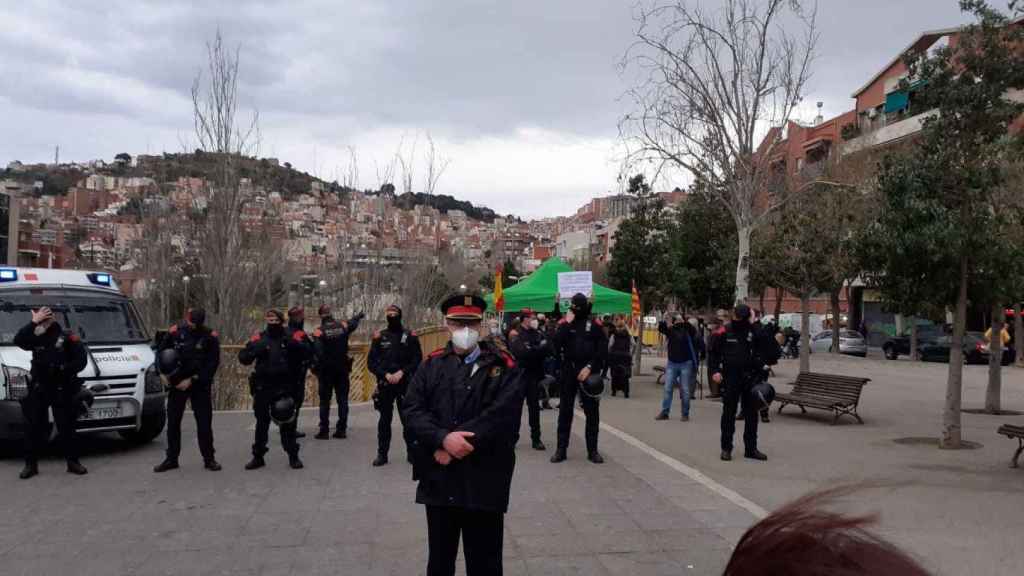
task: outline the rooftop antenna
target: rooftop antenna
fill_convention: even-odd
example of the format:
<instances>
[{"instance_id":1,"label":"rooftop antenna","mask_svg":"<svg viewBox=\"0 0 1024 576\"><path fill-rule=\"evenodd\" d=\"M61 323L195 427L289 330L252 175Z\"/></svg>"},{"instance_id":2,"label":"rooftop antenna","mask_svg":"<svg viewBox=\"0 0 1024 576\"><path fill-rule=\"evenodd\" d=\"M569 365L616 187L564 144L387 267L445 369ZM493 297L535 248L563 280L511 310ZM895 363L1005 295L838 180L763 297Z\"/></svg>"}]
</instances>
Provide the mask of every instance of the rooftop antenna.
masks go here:
<instances>
[{"instance_id":1,"label":"rooftop antenna","mask_svg":"<svg viewBox=\"0 0 1024 576\"><path fill-rule=\"evenodd\" d=\"M818 100L817 107L818 113L814 121L814 125L817 126L822 123L824 119L822 111L823 107L823 102Z\"/></svg>"},{"instance_id":2,"label":"rooftop antenna","mask_svg":"<svg viewBox=\"0 0 1024 576\"><path fill-rule=\"evenodd\" d=\"M55 148L55 159L54 164L55 166L59 165L59 146L58 144Z\"/></svg>"}]
</instances>

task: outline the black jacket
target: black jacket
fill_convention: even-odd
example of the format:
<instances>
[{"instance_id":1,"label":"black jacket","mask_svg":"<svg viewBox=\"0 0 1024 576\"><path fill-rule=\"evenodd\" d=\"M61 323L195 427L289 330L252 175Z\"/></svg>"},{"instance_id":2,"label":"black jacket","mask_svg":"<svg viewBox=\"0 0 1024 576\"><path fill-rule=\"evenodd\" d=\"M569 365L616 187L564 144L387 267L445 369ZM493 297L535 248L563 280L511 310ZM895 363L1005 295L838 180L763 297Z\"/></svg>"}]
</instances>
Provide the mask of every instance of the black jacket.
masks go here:
<instances>
[{"instance_id":1,"label":"black jacket","mask_svg":"<svg viewBox=\"0 0 1024 576\"><path fill-rule=\"evenodd\" d=\"M627 329L614 329L609 340L609 362L614 362L618 364L623 364L630 365L632 362L632 337Z\"/></svg>"},{"instance_id":2,"label":"black jacket","mask_svg":"<svg viewBox=\"0 0 1024 576\"><path fill-rule=\"evenodd\" d=\"M86 348L78 335L64 330L55 322L41 335L35 334L36 325L30 322L19 330L14 339L14 344L24 350L32 352L31 369L31 387L39 387L46 393L74 394L81 388L81 380L78 375L88 364Z\"/></svg>"},{"instance_id":3,"label":"black jacket","mask_svg":"<svg viewBox=\"0 0 1024 576\"><path fill-rule=\"evenodd\" d=\"M296 336L288 337L284 330L279 336L274 336L265 331L253 335L251 339L239 353L238 357L241 364L247 366L254 364L253 381L256 390L270 390L291 392L291 386L294 376L294 363L306 353L305 346L301 338Z\"/></svg>"},{"instance_id":4,"label":"black jacket","mask_svg":"<svg viewBox=\"0 0 1024 576\"><path fill-rule=\"evenodd\" d=\"M359 320L353 318L344 323L336 321L332 318L325 318L320 326L313 333L313 348L317 370L329 372L348 372L351 363L348 356L349 348L349 338L352 332L358 329Z\"/></svg>"},{"instance_id":5,"label":"black jacket","mask_svg":"<svg viewBox=\"0 0 1024 576\"><path fill-rule=\"evenodd\" d=\"M385 382L386 374L403 371L403 380L398 386L405 386L411 381L423 358L420 342L414 332L402 329L402 331L383 330L374 334L368 358L368 367L371 373L381 382Z\"/></svg>"},{"instance_id":6,"label":"black jacket","mask_svg":"<svg viewBox=\"0 0 1024 576\"><path fill-rule=\"evenodd\" d=\"M551 345L545 333L539 330L527 329L510 332L510 347L517 363L527 376L536 379L544 378L544 361L551 353Z\"/></svg>"},{"instance_id":7,"label":"black jacket","mask_svg":"<svg viewBox=\"0 0 1024 576\"><path fill-rule=\"evenodd\" d=\"M659 332L666 336L667 342L668 360L675 363L692 362L696 365L703 351L704 347L694 328L687 321L670 327L663 320L659 325Z\"/></svg>"},{"instance_id":8,"label":"black jacket","mask_svg":"<svg viewBox=\"0 0 1024 576\"><path fill-rule=\"evenodd\" d=\"M751 384L764 371L764 367L776 364L779 356L777 343L768 331L760 331L748 323L742 323L733 321L713 334L711 347L708 357L709 374L721 373L727 382L734 382L744 386Z\"/></svg>"},{"instance_id":9,"label":"black jacket","mask_svg":"<svg viewBox=\"0 0 1024 576\"><path fill-rule=\"evenodd\" d=\"M556 335L555 350L562 358L562 377L575 379L577 375L585 366L590 365L592 375L602 372L606 368L608 351L607 341L600 322L596 320L576 318L573 323L560 322Z\"/></svg>"},{"instance_id":10,"label":"black jacket","mask_svg":"<svg viewBox=\"0 0 1024 576\"><path fill-rule=\"evenodd\" d=\"M511 481L515 465L516 428L521 416L524 391L520 372L511 356L485 341L480 343L480 355L473 364L466 364L450 345L431 354L417 371L410 385L402 407L407 429L413 438L414 462L414 478L419 480L416 501L421 504L447 506L494 512L507 512ZM456 430L473 432L475 436L469 440L475 450L463 460L454 460L446 467L435 462L433 455L442 445L447 434Z\"/></svg>"},{"instance_id":11,"label":"black jacket","mask_svg":"<svg viewBox=\"0 0 1024 576\"><path fill-rule=\"evenodd\" d=\"M164 350L172 348L177 351L180 359L180 368L169 378L171 385L176 385L185 379L194 378L194 385L211 385L220 361L220 344L218 334L207 327L191 328L184 322L171 326L157 347L157 354Z\"/></svg>"}]
</instances>

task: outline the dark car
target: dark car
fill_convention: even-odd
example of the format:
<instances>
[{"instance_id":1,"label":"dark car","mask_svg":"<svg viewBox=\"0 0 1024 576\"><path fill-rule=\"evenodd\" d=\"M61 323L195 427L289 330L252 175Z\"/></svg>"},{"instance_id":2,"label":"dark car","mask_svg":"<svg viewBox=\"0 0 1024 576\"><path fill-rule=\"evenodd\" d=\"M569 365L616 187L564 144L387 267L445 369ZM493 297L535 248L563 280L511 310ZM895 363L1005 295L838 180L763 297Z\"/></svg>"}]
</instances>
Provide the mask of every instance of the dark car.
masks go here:
<instances>
[{"instance_id":1,"label":"dark car","mask_svg":"<svg viewBox=\"0 0 1024 576\"><path fill-rule=\"evenodd\" d=\"M910 335L909 333L887 339L883 345L883 349L886 359L895 360L901 355L910 355ZM930 343L946 335L941 325L919 325L917 332L918 345L919 349L924 344Z\"/></svg>"},{"instance_id":2,"label":"dark car","mask_svg":"<svg viewBox=\"0 0 1024 576\"><path fill-rule=\"evenodd\" d=\"M980 364L987 365L989 361L989 350L984 338L984 334L979 332L969 332L964 335L963 347L965 364ZM950 344L952 337L945 335L919 346L919 354L922 361L948 362L950 357ZM1011 349L1007 348L1003 350L1002 365L1009 365L1013 359L1013 353Z\"/></svg>"}]
</instances>

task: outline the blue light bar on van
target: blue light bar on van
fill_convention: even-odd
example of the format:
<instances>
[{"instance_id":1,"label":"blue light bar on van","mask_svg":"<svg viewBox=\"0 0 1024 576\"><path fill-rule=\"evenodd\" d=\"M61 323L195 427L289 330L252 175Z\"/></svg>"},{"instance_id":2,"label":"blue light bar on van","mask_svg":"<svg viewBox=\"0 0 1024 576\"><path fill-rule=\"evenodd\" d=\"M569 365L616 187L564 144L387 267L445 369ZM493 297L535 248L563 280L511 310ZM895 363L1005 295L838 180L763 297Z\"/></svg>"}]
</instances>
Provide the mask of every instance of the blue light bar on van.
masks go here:
<instances>
[{"instance_id":1,"label":"blue light bar on van","mask_svg":"<svg viewBox=\"0 0 1024 576\"><path fill-rule=\"evenodd\" d=\"M18 280L18 274L16 269L2 268L4 269L0 269L0 282L14 282Z\"/></svg>"},{"instance_id":2,"label":"blue light bar on van","mask_svg":"<svg viewBox=\"0 0 1024 576\"><path fill-rule=\"evenodd\" d=\"M104 273L91 273L86 276L94 284L106 286L111 286L111 275Z\"/></svg>"}]
</instances>

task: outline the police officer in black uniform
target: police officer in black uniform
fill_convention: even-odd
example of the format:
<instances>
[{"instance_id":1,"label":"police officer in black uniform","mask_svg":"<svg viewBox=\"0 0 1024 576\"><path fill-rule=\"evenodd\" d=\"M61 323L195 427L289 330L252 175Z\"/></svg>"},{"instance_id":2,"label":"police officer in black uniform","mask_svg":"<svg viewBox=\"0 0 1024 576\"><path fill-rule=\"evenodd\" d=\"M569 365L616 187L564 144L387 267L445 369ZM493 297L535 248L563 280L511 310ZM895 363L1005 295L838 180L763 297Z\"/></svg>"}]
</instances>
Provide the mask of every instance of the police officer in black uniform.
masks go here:
<instances>
[{"instance_id":1,"label":"police officer in black uniform","mask_svg":"<svg viewBox=\"0 0 1024 576\"><path fill-rule=\"evenodd\" d=\"M708 362L713 382L720 385L723 401L723 412L721 420L721 460L728 461L732 459L733 440L737 409L742 399L744 426L744 457L757 460L767 460L767 456L758 450L757 443L758 420L757 403L749 396L750 390L767 366L777 360L770 351L778 345L773 340L769 343L770 336L756 331L750 322L751 310L747 305L741 303L734 308L732 321L719 330L712 340Z\"/></svg>"},{"instance_id":2,"label":"police officer in black uniform","mask_svg":"<svg viewBox=\"0 0 1024 576\"><path fill-rule=\"evenodd\" d=\"M289 339L284 326L284 316L279 310L271 309L265 314L266 328L263 332L256 333L239 353L239 362L246 367L255 363L255 369L250 378L250 384L256 421L255 440L252 449L253 457L245 467L249 471L265 466L264 456L267 449L272 404L283 396L290 396L294 394L293 366L296 359L304 354L302 339L305 335L296 333ZM304 468L298 456L299 448L295 434L295 422L280 425L281 443L289 458L290 466L294 469Z\"/></svg>"},{"instance_id":3,"label":"police officer in black uniform","mask_svg":"<svg viewBox=\"0 0 1024 576\"><path fill-rule=\"evenodd\" d=\"M328 439L330 435L330 408L332 393L336 398L338 409L338 419L333 437L341 439L346 438L349 407L350 372L352 361L348 355L350 335L357 329L364 315L360 313L347 321L338 322L333 317L330 307L325 304L319 307L318 314L321 319L321 325L313 333L316 372L318 377L319 407L319 431L315 439Z\"/></svg>"},{"instance_id":4,"label":"police officer in black uniform","mask_svg":"<svg viewBox=\"0 0 1024 576\"><path fill-rule=\"evenodd\" d=\"M296 438L305 438L305 433L299 430L298 417L305 398L307 374L315 359L313 342L305 331L305 321L304 308L299 305L288 310L288 323L286 329L286 336L296 340L296 334L301 334L297 339L301 346L295 346L291 357L292 375L293 380L292 387L292 395L295 401L295 418Z\"/></svg>"},{"instance_id":5,"label":"police officer in black uniform","mask_svg":"<svg viewBox=\"0 0 1024 576\"><path fill-rule=\"evenodd\" d=\"M544 363L551 350L551 346L545 334L539 330L539 321L530 309L523 309L520 314L520 328L509 332L510 348L523 372L522 377L528 411L532 448L543 452L546 448L541 439L540 414L540 395L539 383L544 377Z\"/></svg>"},{"instance_id":6,"label":"police officer in black uniform","mask_svg":"<svg viewBox=\"0 0 1024 576\"><path fill-rule=\"evenodd\" d=\"M380 412L378 427L378 455L371 465L382 466L388 463L388 455L392 434L391 429L394 407L399 406L399 418L403 425L403 435L407 448L407 460L412 464L413 458L410 437L401 407L407 388L422 360L422 349L415 333L404 328L402 324L402 310L396 305L391 305L386 309L387 328L374 334L368 358L369 371L377 378L377 386L373 399L375 408Z\"/></svg>"},{"instance_id":7,"label":"police officer in black uniform","mask_svg":"<svg viewBox=\"0 0 1024 576\"><path fill-rule=\"evenodd\" d=\"M590 303L584 294L576 293L571 300L571 307L560 324L556 335L555 348L562 358L562 367L560 373L560 397L558 421L558 446L550 462L557 463L565 461L571 430L575 400L580 385L593 375L600 375L606 367L607 355L607 340L599 320L590 318ZM586 418L585 435L589 461L597 464L604 463L603 457L598 451L599 411L599 399L581 392L581 401Z\"/></svg>"},{"instance_id":8,"label":"police officer in black uniform","mask_svg":"<svg viewBox=\"0 0 1024 576\"><path fill-rule=\"evenodd\" d=\"M487 304L479 296L460 294L447 299L441 306L451 338L447 346L430 354L414 377L402 408L408 429L412 434L415 457L413 478L419 480L416 501L426 506L429 554L427 576L453 576L461 536L467 576L492 576L502 574L503 520L508 507L510 487L515 465L515 444L523 403L523 387L513 358L492 342L480 340L481 318Z\"/></svg>"},{"instance_id":9,"label":"police officer in black uniform","mask_svg":"<svg viewBox=\"0 0 1024 576\"><path fill-rule=\"evenodd\" d=\"M79 462L75 428L78 415L78 396L82 389L81 380L77 375L87 366L87 352L78 335L64 330L56 321L51 309L45 307L32 311L32 320L17 332L13 344L24 350L32 352L29 391L21 403L25 424L25 466L20 475L20 479L28 479L38 474L38 457L48 441L48 411L52 409L61 447L67 466L67 472L78 475L85 475L88 470Z\"/></svg>"},{"instance_id":10,"label":"police officer in black uniform","mask_svg":"<svg viewBox=\"0 0 1024 576\"><path fill-rule=\"evenodd\" d=\"M167 407L167 446L165 460L154 468L154 472L159 473L178 468L181 448L181 425L186 403L190 401L196 422L198 442L205 468L212 471L220 471L222 466L214 459L215 454L212 427L212 383L220 361L220 343L217 333L205 325L205 311L201 309L188 310L183 321L170 327L157 348L158 355L167 350L174 350L177 357L177 365L173 372L161 375L169 389Z\"/></svg>"}]
</instances>

